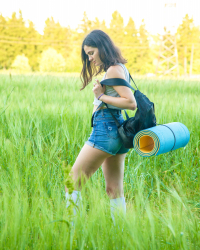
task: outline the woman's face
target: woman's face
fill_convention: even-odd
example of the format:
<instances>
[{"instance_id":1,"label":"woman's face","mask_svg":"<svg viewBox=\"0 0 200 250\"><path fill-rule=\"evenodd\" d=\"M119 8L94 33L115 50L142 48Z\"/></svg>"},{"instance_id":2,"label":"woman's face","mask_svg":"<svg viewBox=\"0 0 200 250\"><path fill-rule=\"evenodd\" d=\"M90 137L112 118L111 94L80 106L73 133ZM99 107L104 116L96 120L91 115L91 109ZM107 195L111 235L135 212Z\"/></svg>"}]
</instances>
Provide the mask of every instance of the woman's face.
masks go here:
<instances>
[{"instance_id":1,"label":"woman's face","mask_svg":"<svg viewBox=\"0 0 200 250\"><path fill-rule=\"evenodd\" d=\"M94 63L95 66L99 66L103 64L99 57L99 53L98 48L91 47L86 45L84 45L84 50L89 59L90 62Z\"/></svg>"}]
</instances>

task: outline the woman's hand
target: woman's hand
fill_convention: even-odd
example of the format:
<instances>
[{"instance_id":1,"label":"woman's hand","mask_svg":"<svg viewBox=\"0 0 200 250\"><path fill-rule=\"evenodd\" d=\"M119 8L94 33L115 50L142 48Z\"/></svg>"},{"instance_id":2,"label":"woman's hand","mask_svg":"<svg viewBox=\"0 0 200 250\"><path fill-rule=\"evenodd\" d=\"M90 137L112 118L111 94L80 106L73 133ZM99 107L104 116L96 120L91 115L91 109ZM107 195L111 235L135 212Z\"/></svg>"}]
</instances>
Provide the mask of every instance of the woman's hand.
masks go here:
<instances>
[{"instance_id":1,"label":"woman's hand","mask_svg":"<svg viewBox=\"0 0 200 250\"><path fill-rule=\"evenodd\" d=\"M94 87L93 88L93 92L96 98L97 98L102 94L104 94L105 90L105 85L103 85L103 88L101 85L98 79L95 79L95 83L93 83Z\"/></svg>"}]
</instances>

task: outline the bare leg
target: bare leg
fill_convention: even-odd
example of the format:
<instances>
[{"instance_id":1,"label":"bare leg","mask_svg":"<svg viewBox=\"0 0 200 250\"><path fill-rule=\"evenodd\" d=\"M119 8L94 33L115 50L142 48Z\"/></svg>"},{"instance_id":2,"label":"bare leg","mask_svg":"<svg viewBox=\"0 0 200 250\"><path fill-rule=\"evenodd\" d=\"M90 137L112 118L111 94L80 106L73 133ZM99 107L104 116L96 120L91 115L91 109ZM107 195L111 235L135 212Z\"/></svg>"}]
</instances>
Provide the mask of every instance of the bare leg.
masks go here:
<instances>
[{"instance_id":1,"label":"bare leg","mask_svg":"<svg viewBox=\"0 0 200 250\"><path fill-rule=\"evenodd\" d=\"M126 154L118 154L116 155L106 159L103 164L102 166L105 179L106 183L106 191L110 199L110 203L111 215L114 225L116 225L116 216L119 216L119 211L121 210L125 216L126 212L126 206L123 189L123 185L124 167L124 161Z\"/></svg>"},{"instance_id":2,"label":"bare leg","mask_svg":"<svg viewBox=\"0 0 200 250\"><path fill-rule=\"evenodd\" d=\"M124 196L123 187L124 167L124 162L126 154L117 154L117 155L106 158L104 162L103 163L102 167L105 179L106 185L106 191L108 195L111 199L113 199Z\"/></svg>"},{"instance_id":3,"label":"bare leg","mask_svg":"<svg viewBox=\"0 0 200 250\"><path fill-rule=\"evenodd\" d=\"M105 160L107 158L111 156L111 155L105 152L98 149L92 147L86 144L85 144L79 154L73 166L71 171L71 175L74 181L75 185L75 190L79 190L81 189L81 185L85 183L88 178L92 176L92 174L96 172L96 171L102 164ZM65 190L66 190L67 193L67 187Z\"/></svg>"}]
</instances>

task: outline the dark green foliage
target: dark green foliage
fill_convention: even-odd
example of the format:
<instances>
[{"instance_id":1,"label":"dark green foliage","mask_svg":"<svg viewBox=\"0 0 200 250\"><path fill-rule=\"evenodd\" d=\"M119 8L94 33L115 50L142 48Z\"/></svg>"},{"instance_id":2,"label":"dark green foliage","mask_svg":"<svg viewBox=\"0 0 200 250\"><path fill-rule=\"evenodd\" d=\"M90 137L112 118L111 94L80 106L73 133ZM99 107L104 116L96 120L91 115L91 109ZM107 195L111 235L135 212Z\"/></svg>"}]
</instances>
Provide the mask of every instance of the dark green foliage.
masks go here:
<instances>
[{"instance_id":1,"label":"dark green foliage","mask_svg":"<svg viewBox=\"0 0 200 250\"><path fill-rule=\"evenodd\" d=\"M69 27L62 27L59 23L59 22L56 23L53 18L52 16L51 18L47 18L46 22L45 20L44 35L42 36L42 40L44 44L43 49L44 50L50 47L54 48L55 50L63 55L65 59L69 56L71 48L70 39L71 35L71 31Z\"/></svg>"},{"instance_id":2,"label":"dark green foliage","mask_svg":"<svg viewBox=\"0 0 200 250\"><path fill-rule=\"evenodd\" d=\"M24 21L21 10L18 14L14 13L10 18L6 18L0 15L0 69L9 69L17 55L24 55L29 59L29 63L33 71L38 71L40 57L42 52L50 47L54 48L57 52L62 54L66 61L66 72L80 72L82 68L81 57L81 45L84 38L92 29L100 29L106 32L110 35L114 42L121 50L124 57L128 61L127 65L132 74L137 74L144 75L148 73L154 73L156 68L156 61L159 55L159 35L152 35L147 32L144 19L138 29L135 26L134 20L130 18L127 25L124 25L124 19L118 11L113 12L111 21L109 27L106 27L104 19L101 23L97 17L93 20L89 20L85 11L83 17L77 28L73 30L69 27L62 27L59 22L55 22L53 17L47 18L44 29L44 34L40 35L35 29L34 24L30 21ZM199 74L200 62L200 31L199 27L195 26L193 19L186 15L177 30L177 45L180 75L184 74L184 58L187 58L187 74L189 74L190 69L192 46L194 48L193 63L193 74Z\"/></svg>"},{"instance_id":3,"label":"dark green foliage","mask_svg":"<svg viewBox=\"0 0 200 250\"><path fill-rule=\"evenodd\" d=\"M122 50L124 56L128 61L127 66L126 66L129 70L131 72L135 73L139 71L139 68L137 67L138 63L139 50L140 42L138 36L138 30L136 29L134 21L130 18L128 23L125 28L124 41L123 45L124 47Z\"/></svg>"},{"instance_id":4,"label":"dark green foliage","mask_svg":"<svg viewBox=\"0 0 200 250\"><path fill-rule=\"evenodd\" d=\"M15 13L13 13L11 18L5 19L1 16L0 19L1 19L0 24L6 25L0 27L0 33L1 39L5 41L1 43L0 54L0 67L8 69L10 67L17 55L21 55L24 54L29 59L29 63L33 70L38 70L38 57L41 52L42 48L38 44L40 41L40 37L39 33L35 30L34 25L30 20L28 25L30 26L26 27L25 22L22 16L22 12L19 10L19 16Z\"/></svg>"}]
</instances>

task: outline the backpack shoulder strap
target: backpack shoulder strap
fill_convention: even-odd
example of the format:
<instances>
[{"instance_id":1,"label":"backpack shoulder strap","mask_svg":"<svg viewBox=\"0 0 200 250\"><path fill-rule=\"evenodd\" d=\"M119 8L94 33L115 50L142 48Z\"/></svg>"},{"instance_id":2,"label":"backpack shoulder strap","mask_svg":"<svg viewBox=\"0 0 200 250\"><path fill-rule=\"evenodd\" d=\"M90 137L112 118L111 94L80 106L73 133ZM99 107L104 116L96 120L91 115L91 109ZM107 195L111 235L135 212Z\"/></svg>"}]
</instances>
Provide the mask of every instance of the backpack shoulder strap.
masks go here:
<instances>
[{"instance_id":1,"label":"backpack shoulder strap","mask_svg":"<svg viewBox=\"0 0 200 250\"><path fill-rule=\"evenodd\" d=\"M126 80L119 78L108 78L110 79L103 80L99 83L101 83L101 85L114 86L125 86L130 88L135 91L137 90L133 88ZM110 112L115 121L116 124L119 129L119 125L120 126L118 122L114 116L111 111L108 107L106 103L104 103ZM137 89L138 90L137 86L134 81L129 72L129 76L134 83ZM129 117L126 111L124 109L124 111L126 115L127 120Z\"/></svg>"},{"instance_id":2,"label":"backpack shoulder strap","mask_svg":"<svg viewBox=\"0 0 200 250\"><path fill-rule=\"evenodd\" d=\"M138 88L131 75L130 74L129 72L129 76L135 85L138 91Z\"/></svg>"},{"instance_id":3,"label":"backpack shoulder strap","mask_svg":"<svg viewBox=\"0 0 200 250\"><path fill-rule=\"evenodd\" d=\"M126 80L119 78L108 78L110 79L103 80L100 82L102 85L113 86L125 86L130 88L135 91L137 90L133 88ZM138 89L136 85L135 83L135 85L137 89ZM132 82L136 83L134 81ZM132 80L132 77L131 78Z\"/></svg>"}]
</instances>

